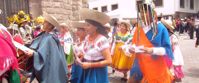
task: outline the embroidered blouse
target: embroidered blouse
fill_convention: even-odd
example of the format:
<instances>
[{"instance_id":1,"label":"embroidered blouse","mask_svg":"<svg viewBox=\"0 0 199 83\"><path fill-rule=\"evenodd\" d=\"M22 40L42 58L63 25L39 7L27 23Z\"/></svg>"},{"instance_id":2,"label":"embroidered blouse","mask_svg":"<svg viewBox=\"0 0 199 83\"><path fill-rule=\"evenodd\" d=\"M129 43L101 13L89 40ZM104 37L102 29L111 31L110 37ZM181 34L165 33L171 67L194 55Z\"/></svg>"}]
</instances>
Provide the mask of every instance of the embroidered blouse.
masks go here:
<instances>
[{"instance_id":1,"label":"embroidered blouse","mask_svg":"<svg viewBox=\"0 0 199 83\"><path fill-rule=\"evenodd\" d=\"M85 37L85 42L83 48L84 59L91 61L98 61L104 59L104 56L102 55L102 51L107 48L109 48L110 44L109 46L109 42L107 38L101 35L99 35L95 40L93 43L90 43L87 35L86 39Z\"/></svg>"}]
</instances>

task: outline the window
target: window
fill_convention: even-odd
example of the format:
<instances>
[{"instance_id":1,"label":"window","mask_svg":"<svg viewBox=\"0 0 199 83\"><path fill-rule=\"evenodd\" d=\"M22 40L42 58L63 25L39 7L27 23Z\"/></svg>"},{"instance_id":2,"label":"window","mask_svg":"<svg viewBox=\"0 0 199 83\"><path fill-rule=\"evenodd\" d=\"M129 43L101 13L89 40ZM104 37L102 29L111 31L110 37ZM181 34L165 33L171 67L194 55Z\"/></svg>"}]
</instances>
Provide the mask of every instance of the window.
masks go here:
<instances>
[{"instance_id":1,"label":"window","mask_svg":"<svg viewBox=\"0 0 199 83\"><path fill-rule=\"evenodd\" d=\"M184 8L185 7L184 2L184 0L180 0L180 8Z\"/></svg>"},{"instance_id":2,"label":"window","mask_svg":"<svg viewBox=\"0 0 199 83\"><path fill-rule=\"evenodd\" d=\"M102 6L102 12L107 12L107 6Z\"/></svg>"},{"instance_id":3,"label":"window","mask_svg":"<svg viewBox=\"0 0 199 83\"><path fill-rule=\"evenodd\" d=\"M194 9L194 0L190 0L190 9Z\"/></svg>"},{"instance_id":4,"label":"window","mask_svg":"<svg viewBox=\"0 0 199 83\"><path fill-rule=\"evenodd\" d=\"M112 4L112 10L114 10L118 9L118 4L114 4L113 6Z\"/></svg>"},{"instance_id":5,"label":"window","mask_svg":"<svg viewBox=\"0 0 199 83\"><path fill-rule=\"evenodd\" d=\"M93 10L98 10L98 8L93 8Z\"/></svg>"},{"instance_id":6,"label":"window","mask_svg":"<svg viewBox=\"0 0 199 83\"><path fill-rule=\"evenodd\" d=\"M155 0L154 2L155 6L159 7L157 6L163 6L163 0Z\"/></svg>"}]
</instances>

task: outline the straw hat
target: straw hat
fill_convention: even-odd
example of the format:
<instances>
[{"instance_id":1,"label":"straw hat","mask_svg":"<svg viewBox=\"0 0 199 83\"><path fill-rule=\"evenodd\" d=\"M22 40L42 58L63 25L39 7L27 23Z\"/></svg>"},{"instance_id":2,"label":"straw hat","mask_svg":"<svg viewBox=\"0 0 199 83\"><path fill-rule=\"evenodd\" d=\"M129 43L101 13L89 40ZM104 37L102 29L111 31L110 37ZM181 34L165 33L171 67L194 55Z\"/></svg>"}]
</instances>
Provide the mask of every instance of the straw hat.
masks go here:
<instances>
[{"instance_id":1,"label":"straw hat","mask_svg":"<svg viewBox=\"0 0 199 83\"><path fill-rule=\"evenodd\" d=\"M71 23L73 28L84 28L85 24L86 25L85 21L74 21L72 22Z\"/></svg>"},{"instance_id":2,"label":"straw hat","mask_svg":"<svg viewBox=\"0 0 199 83\"><path fill-rule=\"evenodd\" d=\"M161 21L165 26L168 30L169 29L170 32L175 33L173 32L174 26L171 24L173 23L167 22L165 22L167 21L162 18Z\"/></svg>"},{"instance_id":3,"label":"straw hat","mask_svg":"<svg viewBox=\"0 0 199 83\"><path fill-rule=\"evenodd\" d=\"M91 10L86 8L82 8L80 11L80 15L83 20L87 19L92 20L93 20L100 23L100 24L104 25L110 21L110 17L104 13L103 12L99 12L96 10Z\"/></svg>"},{"instance_id":4,"label":"straw hat","mask_svg":"<svg viewBox=\"0 0 199 83\"><path fill-rule=\"evenodd\" d=\"M68 29L68 25L66 23L62 23L58 26L61 27L63 27Z\"/></svg>"},{"instance_id":5,"label":"straw hat","mask_svg":"<svg viewBox=\"0 0 199 83\"><path fill-rule=\"evenodd\" d=\"M57 28L59 28L59 24L56 18L53 16L46 13L44 15L45 22L46 20L48 22Z\"/></svg>"},{"instance_id":6,"label":"straw hat","mask_svg":"<svg viewBox=\"0 0 199 83\"><path fill-rule=\"evenodd\" d=\"M117 23L119 24L123 23L128 26L127 27L128 31L130 28L130 21L126 20L121 20Z\"/></svg>"}]
</instances>

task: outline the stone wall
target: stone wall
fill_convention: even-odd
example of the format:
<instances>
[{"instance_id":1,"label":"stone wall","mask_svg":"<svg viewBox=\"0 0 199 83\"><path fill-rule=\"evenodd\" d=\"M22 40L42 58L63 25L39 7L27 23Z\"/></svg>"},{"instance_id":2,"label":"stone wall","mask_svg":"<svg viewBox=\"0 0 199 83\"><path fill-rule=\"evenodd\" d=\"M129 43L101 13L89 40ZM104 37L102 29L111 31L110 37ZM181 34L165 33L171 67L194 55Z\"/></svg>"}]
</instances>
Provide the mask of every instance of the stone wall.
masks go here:
<instances>
[{"instance_id":1,"label":"stone wall","mask_svg":"<svg viewBox=\"0 0 199 83\"><path fill-rule=\"evenodd\" d=\"M33 18L37 17L41 15L42 15L41 2L41 0L30 0L29 4L30 10L30 14L32 14Z\"/></svg>"},{"instance_id":2,"label":"stone wall","mask_svg":"<svg viewBox=\"0 0 199 83\"><path fill-rule=\"evenodd\" d=\"M83 7L87 7L87 4L85 0L30 0L30 13L34 14L33 15L33 17L38 17L36 16L41 15L44 13L42 12L47 12L47 13L52 15L56 17L60 23L64 22L66 23L70 21L80 20L79 19L79 15L78 11Z\"/></svg>"}]
</instances>

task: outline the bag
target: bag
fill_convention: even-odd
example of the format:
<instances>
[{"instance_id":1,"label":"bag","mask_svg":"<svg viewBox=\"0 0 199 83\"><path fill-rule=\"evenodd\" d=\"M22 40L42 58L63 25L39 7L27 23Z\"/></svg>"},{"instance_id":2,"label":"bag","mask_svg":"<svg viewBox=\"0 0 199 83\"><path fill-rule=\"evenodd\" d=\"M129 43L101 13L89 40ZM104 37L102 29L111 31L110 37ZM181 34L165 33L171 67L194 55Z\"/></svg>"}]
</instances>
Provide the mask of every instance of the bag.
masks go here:
<instances>
[{"instance_id":1,"label":"bag","mask_svg":"<svg viewBox=\"0 0 199 83\"><path fill-rule=\"evenodd\" d=\"M20 83L20 78L19 74L16 69L12 70L11 70L9 74L9 83Z\"/></svg>"}]
</instances>

